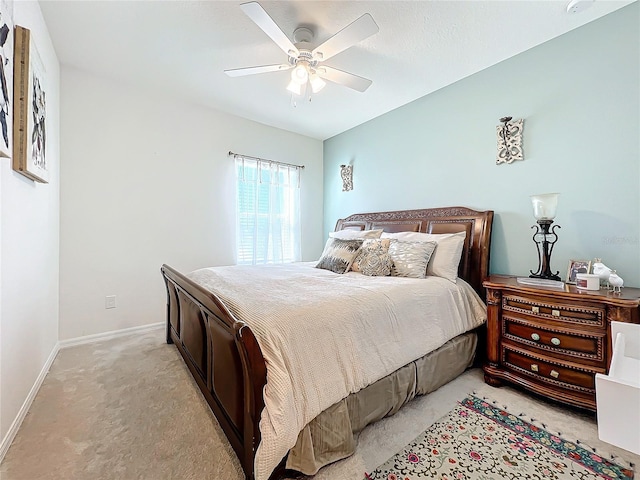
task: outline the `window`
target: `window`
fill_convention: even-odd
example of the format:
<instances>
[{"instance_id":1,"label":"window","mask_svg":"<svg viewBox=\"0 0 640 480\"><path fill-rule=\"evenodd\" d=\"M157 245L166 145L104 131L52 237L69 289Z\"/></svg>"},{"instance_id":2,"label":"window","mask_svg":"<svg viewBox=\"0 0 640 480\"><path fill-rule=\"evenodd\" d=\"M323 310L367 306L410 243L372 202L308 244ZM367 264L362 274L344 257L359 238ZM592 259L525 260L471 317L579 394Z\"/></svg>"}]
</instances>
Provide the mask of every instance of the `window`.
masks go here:
<instances>
[{"instance_id":1,"label":"window","mask_svg":"<svg viewBox=\"0 0 640 480\"><path fill-rule=\"evenodd\" d=\"M236 263L248 265L280 263L300 261L301 257L300 240L300 168L292 166L240 156L236 156L237 210L236 220L237 230L237 254Z\"/></svg>"}]
</instances>

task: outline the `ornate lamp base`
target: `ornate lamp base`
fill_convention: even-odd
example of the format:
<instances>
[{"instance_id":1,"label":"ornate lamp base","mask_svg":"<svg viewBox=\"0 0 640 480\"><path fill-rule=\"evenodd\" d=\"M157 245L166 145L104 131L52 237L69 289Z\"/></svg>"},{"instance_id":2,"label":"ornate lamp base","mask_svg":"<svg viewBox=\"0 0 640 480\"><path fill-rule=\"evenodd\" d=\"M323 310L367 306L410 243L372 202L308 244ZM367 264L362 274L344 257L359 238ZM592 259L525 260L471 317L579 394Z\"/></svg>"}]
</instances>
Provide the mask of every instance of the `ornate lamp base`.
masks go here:
<instances>
[{"instance_id":1,"label":"ornate lamp base","mask_svg":"<svg viewBox=\"0 0 640 480\"><path fill-rule=\"evenodd\" d=\"M530 278L537 278L561 281L558 270L554 275L550 268L550 260L552 251L558 237L554 230L557 228L562 228L558 225L551 226L554 220L538 220L537 225L531 226L537 230L532 237L537 249L539 264L536 272L530 271Z\"/></svg>"},{"instance_id":2,"label":"ornate lamp base","mask_svg":"<svg viewBox=\"0 0 640 480\"><path fill-rule=\"evenodd\" d=\"M533 274L533 273L528 276L531 278L537 278L561 281L561 277L559 275L550 273L547 275L543 273L544 274ZM555 272L559 274L559 271Z\"/></svg>"}]
</instances>

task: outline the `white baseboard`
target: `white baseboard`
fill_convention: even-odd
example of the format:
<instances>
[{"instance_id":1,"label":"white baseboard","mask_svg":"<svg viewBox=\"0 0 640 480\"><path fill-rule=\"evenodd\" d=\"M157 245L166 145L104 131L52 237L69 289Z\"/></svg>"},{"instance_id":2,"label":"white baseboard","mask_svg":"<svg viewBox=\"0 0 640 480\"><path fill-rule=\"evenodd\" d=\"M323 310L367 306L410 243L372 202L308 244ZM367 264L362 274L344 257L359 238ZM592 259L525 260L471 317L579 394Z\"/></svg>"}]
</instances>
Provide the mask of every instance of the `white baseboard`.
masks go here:
<instances>
[{"instance_id":1,"label":"white baseboard","mask_svg":"<svg viewBox=\"0 0 640 480\"><path fill-rule=\"evenodd\" d=\"M60 349L59 341L54 347L23 404L4 438L2 440L0 444L0 461L1 463L13 441L41 386L48 372Z\"/></svg>"},{"instance_id":2,"label":"white baseboard","mask_svg":"<svg viewBox=\"0 0 640 480\"><path fill-rule=\"evenodd\" d=\"M48 372L60 349L67 348L73 346L87 344L119 337L136 333L142 333L166 327L166 322L161 322L152 324L95 334L59 341L55 345L40 373L7 433L0 443L0 462L2 462L35 398Z\"/></svg>"},{"instance_id":3,"label":"white baseboard","mask_svg":"<svg viewBox=\"0 0 640 480\"><path fill-rule=\"evenodd\" d=\"M137 333L142 333L165 327L167 323L163 322L134 327L127 328L118 330L89 335L74 338L60 341L58 343L60 349L67 348L73 346L88 344Z\"/></svg>"}]
</instances>

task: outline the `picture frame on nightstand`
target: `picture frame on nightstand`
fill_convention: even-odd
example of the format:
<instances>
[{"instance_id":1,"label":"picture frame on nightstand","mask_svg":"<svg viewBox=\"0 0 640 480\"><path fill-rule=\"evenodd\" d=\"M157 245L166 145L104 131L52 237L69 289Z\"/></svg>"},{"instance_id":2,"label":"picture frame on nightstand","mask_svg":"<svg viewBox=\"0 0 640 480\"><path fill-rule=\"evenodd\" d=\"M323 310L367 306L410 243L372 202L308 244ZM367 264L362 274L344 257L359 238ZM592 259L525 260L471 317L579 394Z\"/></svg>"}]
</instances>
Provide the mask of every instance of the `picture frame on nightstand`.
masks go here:
<instances>
[{"instance_id":1,"label":"picture frame on nightstand","mask_svg":"<svg viewBox=\"0 0 640 480\"><path fill-rule=\"evenodd\" d=\"M571 284L576 284L576 275L579 273L589 273L591 268L591 260L577 260L573 259L569 261L566 278L566 283Z\"/></svg>"}]
</instances>

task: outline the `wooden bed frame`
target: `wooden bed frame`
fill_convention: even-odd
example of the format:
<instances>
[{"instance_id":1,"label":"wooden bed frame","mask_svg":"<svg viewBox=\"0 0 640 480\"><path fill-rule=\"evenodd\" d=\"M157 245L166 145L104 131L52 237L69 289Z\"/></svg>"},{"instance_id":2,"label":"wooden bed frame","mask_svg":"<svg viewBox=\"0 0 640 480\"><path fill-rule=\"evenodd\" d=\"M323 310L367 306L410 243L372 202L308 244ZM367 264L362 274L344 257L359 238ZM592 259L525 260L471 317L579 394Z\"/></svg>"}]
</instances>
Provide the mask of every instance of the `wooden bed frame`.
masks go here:
<instances>
[{"instance_id":1,"label":"wooden bed frame","mask_svg":"<svg viewBox=\"0 0 640 480\"><path fill-rule=\"evenodd\" d=\"M262 394L266 381L266 365L256 338L248 326L234 317L216 295L193 282L170 266L163 265L161 269L167 289L167 320L166 341L175 344L236 453L248 480L254 479L254 456L260 440L259 422L264 403ZM351 229L364 230L383 228L386 232L412 231L431 233L450 233L466 231L465 245L459 268L459 276L464 279L484 298L482 282L488 274L493 211L481 212L462 207L442 208L359 214L338 220L335 230ZM271 478L278 478L283 470L276 470Z\"/></svg>"}]
</instances>

